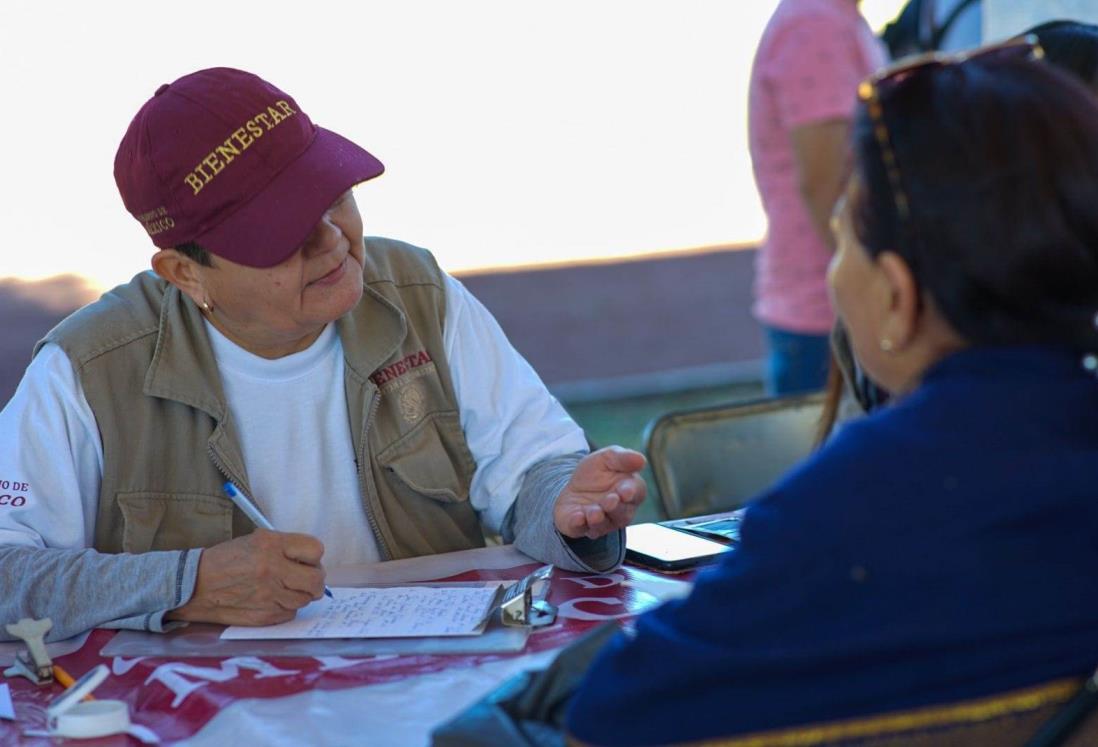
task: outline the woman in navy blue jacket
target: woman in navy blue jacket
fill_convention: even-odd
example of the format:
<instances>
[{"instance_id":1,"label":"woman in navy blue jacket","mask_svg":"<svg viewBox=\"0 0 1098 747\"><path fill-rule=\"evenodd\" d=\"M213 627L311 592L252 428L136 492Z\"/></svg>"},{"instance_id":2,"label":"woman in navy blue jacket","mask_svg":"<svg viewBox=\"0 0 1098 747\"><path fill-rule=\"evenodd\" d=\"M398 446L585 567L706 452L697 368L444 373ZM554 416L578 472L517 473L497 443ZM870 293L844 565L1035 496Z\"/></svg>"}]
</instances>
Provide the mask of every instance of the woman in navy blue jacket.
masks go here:
<instances>
[{"instance_id":1,"label":"woman in navy blue jacket","mask_svg":"<svg viewBox=\"0 0 1098 747\"><path fill-rule=\"evenodd\" d=\"M1098 100L1078 82L1038 60L1032 47L1014 46L984 52L965 61L935 61L888 72L861 85L853 133L854 175L835 216L838 249L829 276L835 307L868 374L895 395L894 404L847 426L747 509L737 550L699 577L693 593L639 618L633 635L619 635L597 658L571 705L568 730L579 740L600 745L681 742L885 713L985 696L1087 673L1098 665L1098 276Z\"/></svg>"}]
</instances>

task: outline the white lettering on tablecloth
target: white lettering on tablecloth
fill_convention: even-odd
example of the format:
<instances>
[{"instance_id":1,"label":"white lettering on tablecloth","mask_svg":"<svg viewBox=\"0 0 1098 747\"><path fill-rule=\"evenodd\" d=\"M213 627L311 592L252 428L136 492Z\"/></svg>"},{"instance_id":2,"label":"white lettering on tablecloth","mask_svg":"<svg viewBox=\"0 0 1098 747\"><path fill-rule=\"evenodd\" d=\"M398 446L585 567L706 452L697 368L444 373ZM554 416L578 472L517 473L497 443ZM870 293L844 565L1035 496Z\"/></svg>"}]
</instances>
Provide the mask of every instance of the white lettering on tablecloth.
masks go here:
<instances>
[{"instance_id":1,"label":"white lettering on tablecloth","mask_svg":"<svg viewBox=\"0 0 1098 747\"><path fill-rule=\"evenodd\" d=\"M609 588L613 586L621 585L625 580L625 576L618 573L611 573L602 575L575 577L561 577L559 580L569 581L577 584L586 589L598 589Z\"/></svg>"},{"instance_id":2,"label":"white lettering on tablecloth","mask_svg":"<svg viewBox=\"0 0 1098 747\"><path fill-rule=\"evenodd\" d=\"M361 663L363 659L348 659L338 656L323 656L321 657L311 657L317 660L321 664L320 671L329 671L354 666Z\"/></svg>"},{"instance_id":3,"label":"white lettering on tablecloth","mask_svg":"<svg viewBox=\"0 0 1098 747\"><path fill-rule=\"evenodd\" d=\"M171 662L158 666L145 682L158 681L175 694L171 707L176 708L194 691L210 681L224 682L239 676L241 668L258 672L258 677L272 677L298 674L298 670L283 670L254 657L238 657L224 660L219 668L199 667L181 662ZM320 664L320 671L326 671L350 667L361 663L363 659L348 659L337 656L311 657ZM141 656L128 660L122 657L114 657L111 663L112 673L117 676L126 674L140 662L150 657ZM183 677L184 675L206 681L193 682Z\"/></svg>"},{"instance_id":4,"label":"white lettering on tablecloth","mask_svg":"<svg viewBox=\"0 0 1098 747\"><path fill-rule=\"evenodd\" d=\"M140 662L149 657L140 656L127 661L122 657L115 656L112 661L111 666L112 673L116 676L125 674Z\"/></svg>"},{"instance_id":5,"label":"white lettering on tablecloth","mask_svg":"<svg viewBox=\"0 0 1098 747\"><path fill-rule=\"evenodd\" d=\"M156 680L173 692L175 696L171 704L171 708L177 708L194 691L211 682L225 682L239 676L241 668L256 671L256 678L276 677L297 674L297 670L283 670L256 657L234 657L223 660L218 668L197 666L180 662L171 662L158 666L145 681L146 685ZM183 675L198 679L198 681L187 680Z\"/></svg>"},{"instance_id":6,"label":"white lettering on tablecloth","mask_svg":"<svg viewBox=\"0 0 1098 747\"><path fill-rule=\"evenodd\" d=\"M620 607L624 607L624 601L620 599L597 597L582 597L567 600L559 604L557 613L559 618L564 618L585 621L601 621L633 617L637 613L626 608L622 612L615 614L602 614L579 609L577 605L582 604L594 604Z\"/></svg>"}]
</instances>

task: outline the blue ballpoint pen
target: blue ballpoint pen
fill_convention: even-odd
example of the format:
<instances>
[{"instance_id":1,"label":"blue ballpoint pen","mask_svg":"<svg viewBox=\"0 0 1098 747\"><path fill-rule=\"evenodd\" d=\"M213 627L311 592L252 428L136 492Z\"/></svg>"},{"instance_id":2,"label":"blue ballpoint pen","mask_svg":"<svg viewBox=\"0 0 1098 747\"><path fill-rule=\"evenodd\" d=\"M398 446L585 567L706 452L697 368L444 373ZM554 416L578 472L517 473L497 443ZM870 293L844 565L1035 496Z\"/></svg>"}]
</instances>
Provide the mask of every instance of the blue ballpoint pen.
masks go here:
<instances>
[{"instance_id":1,"label":"blue ballpoint pen","mask_svg":"<svg viewBox=\"0 0 1098 747\"><path fill-rule=\"evenodd\" d=\"M259 509L243 492L238 489L232 481L226 481L223 485L223 490L236 506L241 509L250 520L258 527L271 531L277 531ZM331 591L325 584L324 593L328 598L334 598Z\"/></svg>"}]
</instances>

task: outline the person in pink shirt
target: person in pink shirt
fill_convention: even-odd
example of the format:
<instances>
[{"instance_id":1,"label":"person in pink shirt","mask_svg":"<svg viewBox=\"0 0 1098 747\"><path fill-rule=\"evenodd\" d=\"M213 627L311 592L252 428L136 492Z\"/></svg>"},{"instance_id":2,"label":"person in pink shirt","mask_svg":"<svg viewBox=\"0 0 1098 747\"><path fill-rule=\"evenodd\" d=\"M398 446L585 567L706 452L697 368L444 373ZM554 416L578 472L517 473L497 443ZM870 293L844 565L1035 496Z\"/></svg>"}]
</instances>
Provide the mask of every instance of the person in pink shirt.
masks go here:
<instances>
[{"instance_id":1,"label":"person in pink shirt","mask_svg":"<svg viewBox=\"0 0 1098 747\"><path fill-rule=\"evenodd\" d=\"M763 33L753 64L749 93L749 144L755 177L768 221L768 236L757 254L754 313L765 328L769 349L766 381L768 394L775 396L822 388L827 377L828 335L834 321L824 279L833 248L828 221L846 176L847 139L858 83L886 62L885 51L860 13L857 0L781 0Z\"/></svg>"}]
</instances>

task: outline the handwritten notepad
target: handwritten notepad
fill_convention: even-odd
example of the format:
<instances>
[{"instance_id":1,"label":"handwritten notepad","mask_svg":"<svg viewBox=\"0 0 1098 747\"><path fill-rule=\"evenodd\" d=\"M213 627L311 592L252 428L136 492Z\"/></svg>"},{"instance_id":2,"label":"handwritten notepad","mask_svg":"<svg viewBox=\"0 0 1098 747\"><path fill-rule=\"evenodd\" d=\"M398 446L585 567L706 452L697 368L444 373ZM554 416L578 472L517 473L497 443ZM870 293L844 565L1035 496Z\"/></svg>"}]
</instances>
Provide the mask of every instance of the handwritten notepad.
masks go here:
<instances>
[{"instance_id":1,"label":"handwritten notepad","mask_svg":"<svg viewBox=\"0 0 1098 747\"><path fill-rule=\"evenodd\" d=\"M221 635L222 639L404 638L409 637L474 635L482 632L499 594L499 586L494 585L485 587L447 587L413 586L358 588L332 588L333 598L322 598L301 609L294 620L281 624L261 627L229 626Z\"/></svg>"}]
</instances>

